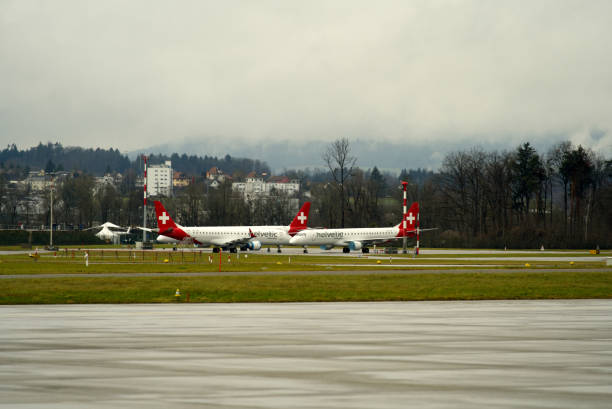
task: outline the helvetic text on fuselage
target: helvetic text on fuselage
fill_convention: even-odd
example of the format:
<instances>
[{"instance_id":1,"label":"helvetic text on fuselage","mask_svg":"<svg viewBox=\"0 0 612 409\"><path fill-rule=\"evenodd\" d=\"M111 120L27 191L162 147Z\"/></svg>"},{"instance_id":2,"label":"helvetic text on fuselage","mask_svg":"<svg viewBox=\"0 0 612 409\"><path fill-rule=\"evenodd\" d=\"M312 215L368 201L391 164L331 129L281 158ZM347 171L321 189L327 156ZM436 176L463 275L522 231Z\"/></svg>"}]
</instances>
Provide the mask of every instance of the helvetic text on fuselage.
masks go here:
<instances>
[{"instance_id":1,"label":"helvetic text on fuselage","mask_svg":"<svg viewBox=\"0 0 612 409\"><path fill-rule=\"evenodd\" d=\"M342 238L344 237L344 233L342 232L316 232L316 237L319 238Z\"/></svg>"},{"instance_id":2,"label":"helvetic text on fuselage","mask_svg":"<svg viewBox=\"0 0 612 409\"><path fill-rule=\"evenodd\" d=\"M279 234L279 232L275 231L261 231L253 230L253 235L256 237L261 237L274 239L278 238Z\"/></svg>"}]
</instances>

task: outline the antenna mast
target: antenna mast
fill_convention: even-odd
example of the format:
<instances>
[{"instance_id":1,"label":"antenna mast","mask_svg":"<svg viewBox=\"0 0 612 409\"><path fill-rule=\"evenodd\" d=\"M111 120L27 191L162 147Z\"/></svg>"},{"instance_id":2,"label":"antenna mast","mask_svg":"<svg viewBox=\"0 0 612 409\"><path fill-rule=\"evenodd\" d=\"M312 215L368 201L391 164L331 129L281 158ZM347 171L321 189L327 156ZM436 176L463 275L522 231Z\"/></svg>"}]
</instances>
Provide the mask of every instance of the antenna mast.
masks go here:
<instances>
[{"instance_id":1,"label":"antenna mast","mask_svg":"<svg viewBox=\"0 0 612 409\"><path fill-rule=\"evenodd\" d=\"M143 182L144 187L143 196L144 200L143 209L143 227L146 229L143 229L143 246L145 242L146 244L147 239L146 235L147 215L147 156L143 154L144 166L144 184Z\"/></svg>"}]
</instances>

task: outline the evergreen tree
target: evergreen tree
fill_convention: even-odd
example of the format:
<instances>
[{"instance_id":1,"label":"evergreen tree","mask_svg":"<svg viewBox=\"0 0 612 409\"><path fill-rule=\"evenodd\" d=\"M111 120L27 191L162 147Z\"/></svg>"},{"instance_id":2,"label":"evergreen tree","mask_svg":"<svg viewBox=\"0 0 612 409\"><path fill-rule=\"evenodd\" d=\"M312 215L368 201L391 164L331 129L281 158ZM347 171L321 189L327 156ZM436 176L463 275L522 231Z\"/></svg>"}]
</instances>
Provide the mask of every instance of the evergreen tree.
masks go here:
<instances>
[{"instance_id":1,"label":"evergreen tree","mask_svg":"<svg viewBox=\"0 0 612 409\"><path fill-rule=\"evenodd\" d=\"M55 170L55 166L52 160L50 158L47 162L47 163L44 170L46 171L44 172L49 174L54 172Z\"/></svg>"}]
</instances>

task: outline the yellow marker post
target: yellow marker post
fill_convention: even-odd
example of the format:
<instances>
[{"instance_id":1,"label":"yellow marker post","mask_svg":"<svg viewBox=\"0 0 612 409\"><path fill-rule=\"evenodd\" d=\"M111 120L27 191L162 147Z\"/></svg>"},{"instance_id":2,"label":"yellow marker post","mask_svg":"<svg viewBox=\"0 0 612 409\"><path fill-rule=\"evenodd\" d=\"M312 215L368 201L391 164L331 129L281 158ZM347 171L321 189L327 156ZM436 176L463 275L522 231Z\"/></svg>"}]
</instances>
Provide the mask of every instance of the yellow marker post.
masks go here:
<instances>
[{"instance_id":1,"label":"yellow marker post","mask_svg":"<svg viewBox=\"0 0 612 409\"><path fill-rule=\"evenodd\" d=\"M175 294L176 299L177 299L181 296L180 291L177 287Z\"/></svg>"}]
</instances>

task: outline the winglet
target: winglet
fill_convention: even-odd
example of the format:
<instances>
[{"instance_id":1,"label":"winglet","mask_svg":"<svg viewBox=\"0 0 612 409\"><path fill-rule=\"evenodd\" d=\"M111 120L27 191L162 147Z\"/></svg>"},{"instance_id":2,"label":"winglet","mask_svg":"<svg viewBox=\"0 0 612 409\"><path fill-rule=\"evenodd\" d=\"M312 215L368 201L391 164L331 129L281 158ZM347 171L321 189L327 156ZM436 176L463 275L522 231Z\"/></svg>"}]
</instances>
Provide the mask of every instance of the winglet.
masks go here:
<instances>
[{"instance_id":1,"label":"winglet","mask_svg":"<svg viewBox=\"0 0 612 409\"><path fill-rule=\"evenodd\" d=\"M309 213L310 208L311 204L310 202L305 202L296 215L289 226L289 230L288 232L291 237L300 231L301 231L307 228Z\"/></svg>"}]
</instances>

